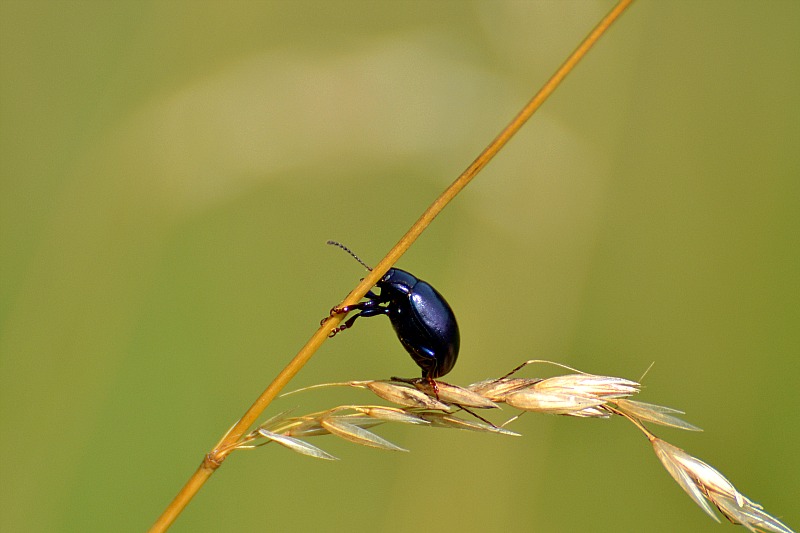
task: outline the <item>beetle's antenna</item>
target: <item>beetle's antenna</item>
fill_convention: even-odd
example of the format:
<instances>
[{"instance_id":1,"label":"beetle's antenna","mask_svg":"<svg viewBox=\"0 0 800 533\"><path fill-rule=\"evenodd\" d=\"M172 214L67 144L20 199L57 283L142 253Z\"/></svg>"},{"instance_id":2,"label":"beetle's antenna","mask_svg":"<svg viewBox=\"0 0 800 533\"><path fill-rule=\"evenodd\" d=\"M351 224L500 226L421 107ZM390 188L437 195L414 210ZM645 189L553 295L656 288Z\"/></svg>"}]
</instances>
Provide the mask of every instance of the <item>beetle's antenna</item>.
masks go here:
<instances>
[{"instance_id":1,"label":"beetle's antenna","mask_svg":"<svg viewBox=\"0 0 800 533\"><path fill-rule=\"evenodd\" d=\"M338 242L332 240L328 240L326 244L336 246L342 249L348 253L363 266L370 271L373 269L364 262L352 251L344 245Z\"/></svg>"}]
</instances>

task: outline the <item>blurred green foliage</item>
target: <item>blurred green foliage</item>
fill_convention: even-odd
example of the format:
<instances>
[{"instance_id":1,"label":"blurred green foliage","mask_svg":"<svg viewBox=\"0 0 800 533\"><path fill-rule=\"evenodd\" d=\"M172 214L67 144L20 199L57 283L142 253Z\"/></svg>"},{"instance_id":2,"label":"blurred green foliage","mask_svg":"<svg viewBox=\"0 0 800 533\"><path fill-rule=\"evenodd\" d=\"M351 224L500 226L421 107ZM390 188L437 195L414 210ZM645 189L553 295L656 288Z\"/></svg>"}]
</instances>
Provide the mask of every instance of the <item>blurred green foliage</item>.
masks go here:
<instances>
[{"instance_id":1,"label":"blurred green foliage","mask_svg":"<svg viewBox=\"0 0 800 533\"><path fill-rule=\"evenodd\" d=\"M475 157L610 7L612 2L116 1L52 2L3 0L0 4L0 453L0 531L142 531L155 519L213 445L363 274L351 259L323 244L331 237L344 242L373 264L390 248L441 189ZM463 384L501 374L527 358L552 358L587 371L636 378L654 361L642 399L680 408L706 433L693 435L662 429L659 435L719 468L747 495L798 528L800 332L800 46L800 5L796 2L640 2L632 8L510 145L441 216L398 264L434 284L457 310L462 332L462 353L449 381ZM412 453L378 452L323 438L312 442L344 459L331 465L272 447L230 458L175 524L174 531L377 531L721 531L673 484L641 437L624 423L526 416L516 424L521 439L439 430L387 427L383 434ZM376 318L326 344L292 385L417 374L386 322ZM373 399L356 390L324 390L278 400L270 413L297 405L301 411Z\"/></svg>"}]
</instances>

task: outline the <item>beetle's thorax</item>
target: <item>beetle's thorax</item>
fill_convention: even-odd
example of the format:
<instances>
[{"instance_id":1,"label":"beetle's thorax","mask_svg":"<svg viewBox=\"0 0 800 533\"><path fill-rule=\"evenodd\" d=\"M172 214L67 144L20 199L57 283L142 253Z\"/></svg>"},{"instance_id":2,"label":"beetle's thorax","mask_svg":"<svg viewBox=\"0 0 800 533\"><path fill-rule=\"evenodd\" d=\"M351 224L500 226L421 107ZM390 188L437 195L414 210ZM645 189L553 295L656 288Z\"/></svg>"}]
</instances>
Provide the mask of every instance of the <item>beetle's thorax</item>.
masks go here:
<instances>
[{"instance_id":1,"label":"beetle's thorax","mask_svg":"<svg viewBox=\"0 0 800 533\"><path fill-rule=\"evenodd\" d=\"M419 280L411 274L405 271L395 268L390 268L377 285L383 289L387 289L395 292L399 292L405 294L410 294Z\"/></svg>"}]
</instances>

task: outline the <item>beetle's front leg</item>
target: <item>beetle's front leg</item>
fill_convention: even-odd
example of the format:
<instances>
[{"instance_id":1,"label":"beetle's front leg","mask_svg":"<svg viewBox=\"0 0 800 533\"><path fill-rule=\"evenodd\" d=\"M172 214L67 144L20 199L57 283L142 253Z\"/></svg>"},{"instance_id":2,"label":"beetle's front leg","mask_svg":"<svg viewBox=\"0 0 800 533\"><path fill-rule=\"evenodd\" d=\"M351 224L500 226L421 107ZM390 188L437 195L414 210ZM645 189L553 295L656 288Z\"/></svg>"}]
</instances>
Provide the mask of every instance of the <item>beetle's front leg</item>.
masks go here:
<instances>
[{"instance_id":1,"label":"beetle's front leg","mask_svg":"<svg viewBox=\"0 0 800 533\"><path fill-rule=\"evenodd\" d=\"M366 295L369 299L369 301L363 302L353 305L347 305L340 307L337 305L333 306L326 317L319 321L319 325L323 326L328 319L333 316L346 314L357 309L368 309L376 301L380 300L380 296L369 290Z\"/></svg>"},{"instance_id":2,"label":"beetle's front leg","mask_svg":"<svg viewBox=\"0 0 800 533\"><path fill-rule=\"evenodd\" d=\"M383 302L380 296L370 290L365 294L365 298L368 298L368 301L348 306L334 306L330 311L330 316L349 313L350 311L358 309L365 310L370 308ZM327 319L323 319L320 324L322 324Z\"/></svg>"},{"instance_id":3,"label":"beetle's front leg","mask_svg":"<svg viewBox=\"0 0 800 533\"><path fill-rule=\"evenodd\" d=\"M343 307L335 306L330 309L328 317L323 318L320 322L321 327L329 318L338 314L346 314L353 310L360 309L358 310L368 309L375 305L382 302L379 295L377 295L370 290L364 295L370 300L349 306L341 306Z\"/></svg>"},{"instance_id":4,"label":"beetle's front leg","mask_svg":"<svg viewBox=\"0 0 800 533\"><path fill-rule=\"evenodd\" d=\"M333 337L338 333L352 327L356 319L360 317L368 317L381 315L389 312L388 308L379 306L382 302L377 299L372 299L354 305L337 308L333 308L330 315L347 313L356 310L360 311L346 320L343 324L331 330L328 337Z\"/></svg>"}]
</instances>

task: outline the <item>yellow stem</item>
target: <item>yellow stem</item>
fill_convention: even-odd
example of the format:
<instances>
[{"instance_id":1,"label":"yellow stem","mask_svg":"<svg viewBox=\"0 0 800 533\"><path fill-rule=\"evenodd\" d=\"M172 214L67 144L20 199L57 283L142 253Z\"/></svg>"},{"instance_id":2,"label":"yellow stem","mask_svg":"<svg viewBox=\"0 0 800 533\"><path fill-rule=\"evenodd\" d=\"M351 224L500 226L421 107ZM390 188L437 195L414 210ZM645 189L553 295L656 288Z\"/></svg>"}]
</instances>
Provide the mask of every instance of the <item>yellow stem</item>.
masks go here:
<instances>
[{"instance_id":1,"label":"yellow stem","mask_svg":"<svg viewBox=\"0 0 800 533\"><path fill-rule=\"evenodd\" d=\"M657 438L654 434L647 429L639 420L631 416L626 413L608 405L603 406L607 411L617 415L621 416L626 419L632 423L652 442Z\"/></svg>"},{"instance_id":2,"label":"yellow stem","mask_svg":"<svg viewBox=\"0 0 800 533\"><path fill-rule=\"evenodd\" d=\"M620 0L616 6L608 13L520 112L474 161L430 206L391 250L347 297L340 305L353 305L362 299L368 290L374 286L444 208L489 162L545 101L567 75L630 4L634 0ZM175 519L232 450L232 444L237 442L283 388L299 371L328 337L328 333L344 319L345 315L339 314L330 317L312 336L213 450L206 455L200 466L150 529L151 533L166 531Z\"/></svg>"}]
</instances>

